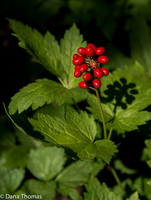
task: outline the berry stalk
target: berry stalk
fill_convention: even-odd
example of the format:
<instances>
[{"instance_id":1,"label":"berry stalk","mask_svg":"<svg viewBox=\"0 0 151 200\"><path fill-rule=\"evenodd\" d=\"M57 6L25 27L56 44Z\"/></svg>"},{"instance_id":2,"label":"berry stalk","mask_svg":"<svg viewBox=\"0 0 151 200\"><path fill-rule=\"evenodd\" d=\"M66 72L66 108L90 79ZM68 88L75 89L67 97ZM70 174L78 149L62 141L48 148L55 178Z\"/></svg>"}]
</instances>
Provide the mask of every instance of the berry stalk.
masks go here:
<instances>
[{"instance_id":1,"label":"berry stalk","mask_svg":"<svg viewBox=\"0 0 151 200\"><path fill-rule=\"evenodd\" d=\"M107 139L106 127L104 117L102 108L101 103L100 97L99 94L98 89L95 89L96 94L98 101L100 109L102 119L103 127L104 135L104 139Z\"/></svg>"}]
</instances>

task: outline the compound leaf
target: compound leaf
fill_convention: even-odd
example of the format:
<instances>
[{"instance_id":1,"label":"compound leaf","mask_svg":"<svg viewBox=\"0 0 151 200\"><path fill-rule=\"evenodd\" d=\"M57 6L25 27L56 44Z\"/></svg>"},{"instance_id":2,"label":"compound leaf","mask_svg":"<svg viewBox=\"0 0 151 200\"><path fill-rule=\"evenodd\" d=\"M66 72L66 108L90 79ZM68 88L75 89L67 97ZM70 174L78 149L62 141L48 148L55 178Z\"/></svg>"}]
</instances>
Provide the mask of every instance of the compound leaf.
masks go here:
<instances>
[{"instance_id":1,"label":"compound leaf","mask_svg":"<svg viewBox=\"0 0 151 200\"><path fill-rule=\"evenodd\" d=\"M119 133L123 133L126 131L131 131L137 129L141 125L146 124L146 120L147 121L151 119L151 114L147 111L141 111L149 105L150 105L151 97L151 83L145 72L143 67L136 63L134 66L128 67L127 66L122 70L118 68L111 74L107 77L102 78L102 86L100 90L102 98L102 107L105 119L105 120L109 125L111 127ZM87 110L91 111L93 116L100 121L102 121L98 102L97 98L93 94L88 94L88 102L90 106Z\"/></svg>"},{"instance_id":2,"label":"compound leaf","mask_svg":"<svg viewBox=\"0 0 151 200\"><path fill-rule=\"evenodd\" d=\"M48 30L44 36L39 32L35 29L33 29L27 25L25 25L22 23L18 21L12 19L8 19L15 34L12 35L16 36L19 40L19 46L23 48L35 58L37 62L41 64L48 70L53 74L57 76L60 81L63 85L65 87L69 89L77 87L80 80L82 80L82 77L76 79L73 74L74 74L74 65L72 64L73 54L76 53L78 48L81 47L86 47L86 42L83 42L83 37L80 33L79 29L77 28L75 24L68 30L65 33L64 37L60 42L60 47L54 36L53 36Z\"/></svg>"},{"instance_id":3,"label":"compound leaf","mask_svg":"<svg viewBox=\"0 0 151 200\"><path fill-rule=\"evenodd\" d=\"M45 103L49 104L53 101L56 100L56 101L58 105L62 105L65 101L67 99L70 97L70 98L74 98L77 94L77 92L75 91L69 90L60 84L48 79L44 78L45 79L40 79L36 80L36 82L29 84L23 88L11 98L11 101L8 107L9 108L9 112L11 115L15 113L18 110L19 113L23 112L23 111L28 109L31 106L33 110L37 109L38 107L42 107Z\"/></svg>"},{"instance_id":4,"label":"compound leaf","mask_svg":"<svg viewBox=\"0 0 151 200\"><path fill-rule=\"evenodd\" d=\"M51 116L47 115L39 114L37 120L31 119L29 119L29 121L32 125L34 129L34 130L38 131L44 136L45 140L46 141L55 146L64 148L67 154L71 154L74 158L77 158L82 160L87 159L94 159L95 156L101 156L101 157L105 162L109 163L110 160L112 155L117 151L116 147L111 141L107 140L98 141L94 143L93 142L97 132L96 128L96 124L94 120L94 118L90 117L86 112L82 111L81 111L79 115L74 109L67 107L66 110L65 115L66 123L58 118L52 118ZM105 147L107 151L105 152L102 147ZM104 152L101 154L102 150Z\"/></svg>"}]
</instances>

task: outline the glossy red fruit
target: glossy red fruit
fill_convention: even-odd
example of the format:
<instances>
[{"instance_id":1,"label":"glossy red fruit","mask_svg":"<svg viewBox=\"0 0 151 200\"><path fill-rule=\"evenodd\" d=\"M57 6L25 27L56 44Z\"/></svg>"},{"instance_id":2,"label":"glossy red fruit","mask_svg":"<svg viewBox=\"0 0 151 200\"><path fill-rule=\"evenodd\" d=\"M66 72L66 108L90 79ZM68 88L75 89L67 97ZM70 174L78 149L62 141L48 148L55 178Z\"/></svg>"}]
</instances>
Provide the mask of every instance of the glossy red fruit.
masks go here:
<instances>
[{"instance_id":1,"label":"glossy red fruit","mask_svg":"<svg viewBox=\"0 0 151 200\"><path fill-rule=\"evenodd\" d=\"M90 64L92 68L93 67L94 68L98 66L98 63L96 61L92 61Z\"/></svg>"},{"instance_id":2,"label":"glossy red fruit","mask_svg":"<svg viewBox=\"0 0 151 200\"><path fill-rule=\"evenodd\" d=\"M80 88L86 89L87 87L88 89L88 83L84 81L80 82L78 83L80 84L78 84Z\"/></svg>"},{"instance_id":3,"label":"glossy red fruit","mask_svg":"<svg viewBox=\"0 0 151 200\"><path fill-rule=\"evenodd\" d=\"M107 76L109 74L109 70L105 68L102 67L101 69L104 75Z\"/></svg>"},{"instance_id":4,"label":"glossy red fruit","mask_svg":"<svg viewBox=\"0 0 151 200\"><path fill-rule=\"evenodd\" d=\"M77 54L73 54L73 59L77 58L78 57L80 56Z\"/></svg>"},{"instance_id":5,"label":"glossy red fruit","mask_svg":"<svg viewBox=\"0 0 151 200\"><path fill-rule=\"evenodd\" d=\"M76 65L74 69L76 70L80 68L80 65Z\"/></svg>"},{"instance_id":6,"label":"glossy red fruit","mask_svg":"<svg viewBox=\"0 0 151 200\"><path fill-rule=\"evenodd\" d=\"M85 52L86 50L86 55L90 57L92 57L94 55L94 51L92 47L86 47Z\"/></svg>"},{"instance_id":7,"label":"glossy red fruit","mask_svg":"<svg viewBox=\"0 0 151 200\"><path fill-rule=\"evenodd\" d=\"M92 77L91 73L86 73L83 75L83 79L86 81L90 81L92 78Z\"/></svg>"},{"instance_id":8,"label":"glossy red fruit","mask_svg":"<svg viewBox=\"0 0 151 200\"><path fill-rule=\"evenodd\" d=\"M78 68L76 71L75 69L74 75L77 79L79 77L83 74L82 73Z\"/></svg>"},{"instance_id":9,"label":"glossy red fruit","mask_svg":"<svg viewBox=\"0 0 151 200\"><path fill-rule=\"evenodd\" d=\"M96 88L100 88L101 87L101 83L99 79L94 79L93 82L93 86Z\"/></svg>"},{"instance_id":10,"label":"glossy red fruit","mask_svg":"<svg viewBox=\"0 0 151 200\"><path fill-rule=\"evenodd\" d=\"M73 61L72 61L74 65L78 65L82 64L85 60L86 59L82 56L78 56L77 58L73 59Z\"/></svg>"},{"instance_id":11,"label":"glossy red fruit","mask_svg":"<svg viewBox=\"0 0 151 200\"><path fill-rule=\"evenodd\" d=\"M78 53L81 55L85 55L86 53L85 48L81 47L78 49Z\"/></svg>"},{"instance_id":12,"label":"glossy red fruit","mask_svg":"<svg viewBox=\"0 0 151 200\"><path fill-rule=\"evenodd\" d=\"M88 67L88 65L84 63L84 64L81 65L80 68L79 68L82 73L87 71Z\"/></svg>"},{"instance_id":13,"label":"glossy red fruit","mask_svg":"<svg viewBox=\"0 0 151 200\"><path fill-rule=\"evenodd\" d=\"M86 46L92 47L94 51L96 50L96 46L92 43L90 43Z\"/></svg>"},{"instance_id":14,"label":"glossy red fruit","mask_svg":"<svg viewBox=\"0 0 151 200\"><path fill-rule=\"evenodd\" d=\"M98 62L104 64L108 62L108 57L103 55L98 57Z\"/></svg>"},{"instance_id":15,"label":"glossy red fruit","mask_svg":"<svg viewBox=\"0 0 151 200\"><path fill-rule=\"evenodd\" d=\"M104 53L105 52L105 48L103 47L98 47L97 49L96 47L95 53L96 55L100 55Z\"/></svg>"},{"instance_id":16,"label":"glossy red fruit","mask_svg":"<svg viewBox=\"0 0 151 200\"><path fill-rule=\"evenodd\" d=\"M98 78L99 78L103 77L104 73L103 72L100 68L95 68L93 71L94 75Z\"/></svg>"}]
</instances>

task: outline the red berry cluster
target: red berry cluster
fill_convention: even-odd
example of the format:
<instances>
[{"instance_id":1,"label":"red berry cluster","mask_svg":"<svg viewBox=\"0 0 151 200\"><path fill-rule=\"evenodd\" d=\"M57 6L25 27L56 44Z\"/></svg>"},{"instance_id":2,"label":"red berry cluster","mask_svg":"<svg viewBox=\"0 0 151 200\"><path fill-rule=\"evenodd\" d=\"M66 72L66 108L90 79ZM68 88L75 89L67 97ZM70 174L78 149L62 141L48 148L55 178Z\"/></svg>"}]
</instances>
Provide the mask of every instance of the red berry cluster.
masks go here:
<instances>
[{"instance_id":1,"label":"red berry cluster","mask_svg":"<svg viewBox=\"0 0 151 200\"><path fill-rule=\"evenodd\" d=\"M104 64L108 62L108 57L104 55L101 55L105 52L105 48L104 47L100 47L96 48L95 44L89 43L86 48L81 47L77 50L80 55L76 54L73 55L73 61L72 61L75 66L75 70L74 75L77 79L79 77L84 73L83 77L84 81L80 82L79 83L79 87L85 89L91 86L91 80L92 82L92 83L95 88L99 88L101 87L101 83L99 79L103 77L103 76L107 76L109 73L109 72L106 68L102 67L100 67L100 64Z\"/></svg>"}]
</instances>

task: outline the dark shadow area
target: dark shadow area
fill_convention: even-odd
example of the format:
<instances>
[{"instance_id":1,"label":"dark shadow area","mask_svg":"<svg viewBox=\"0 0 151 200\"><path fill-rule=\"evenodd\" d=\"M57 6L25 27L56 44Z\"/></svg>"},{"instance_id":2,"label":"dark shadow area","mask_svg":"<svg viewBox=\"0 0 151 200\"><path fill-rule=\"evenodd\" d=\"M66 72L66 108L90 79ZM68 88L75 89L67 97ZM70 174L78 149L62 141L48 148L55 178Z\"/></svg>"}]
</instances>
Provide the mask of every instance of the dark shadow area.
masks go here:
<instances>
[{"instance_id":1,"label":"dark shadow area","mask_svg":"<svg viewBox=\"0 0 151 200\"><path fill-rule=\"evenodd\" d=\"M136 85L135 83L131 83L127 84L127 80L125 78L121 78L120 81L121 82L115 81L113 85L108 85L107 87L108 89L103 92L107 95L109 96L105 98L102 99L106 102L110 102L114 100L115 98L115 106L114 113L116 113L116 110L118 106L122 107L122 109L127 109L127 104L133 104L131 103L135 100L135 96L134 95L138 94L138 90L134 89Z\"/></svg>"}]
</instances>

